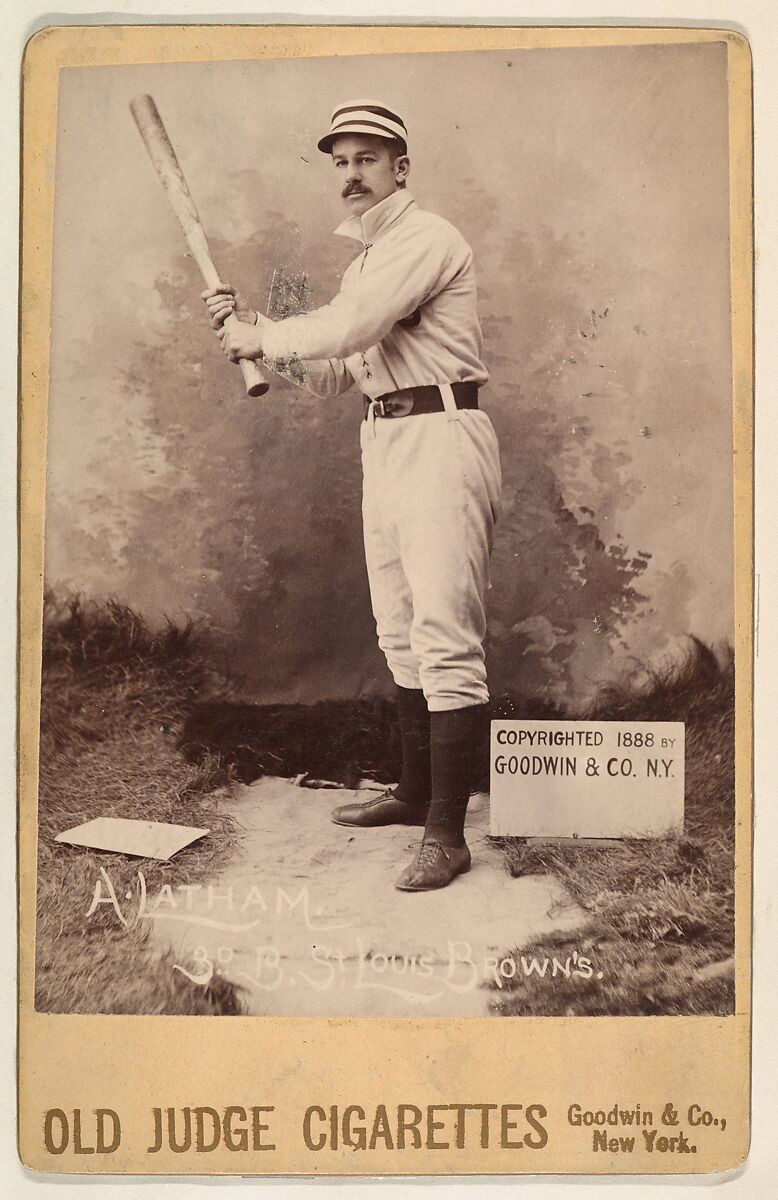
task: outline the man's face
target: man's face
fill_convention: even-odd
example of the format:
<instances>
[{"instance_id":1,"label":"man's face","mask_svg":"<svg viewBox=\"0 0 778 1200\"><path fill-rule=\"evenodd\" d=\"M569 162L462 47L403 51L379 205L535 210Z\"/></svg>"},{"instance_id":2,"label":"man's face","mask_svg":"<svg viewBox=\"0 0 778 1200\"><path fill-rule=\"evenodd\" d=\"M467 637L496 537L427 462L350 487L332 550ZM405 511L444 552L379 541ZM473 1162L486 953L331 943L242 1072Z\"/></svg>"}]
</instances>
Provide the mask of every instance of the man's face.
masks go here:
<instances>
[{"instance_id":1,"label":"man's face","mask_svg":"<svg viewBox=\"0 0 778 1200\"><path fill-rule=\"evenodd\" d=\"M332 147L332 157L340 193L351 214L361 215L373 206L392 194L407 177L409 164L406 155L392 161L387 141L381 137L358 134L344 134L334 141Z\"/></svg>"}]
</instances>

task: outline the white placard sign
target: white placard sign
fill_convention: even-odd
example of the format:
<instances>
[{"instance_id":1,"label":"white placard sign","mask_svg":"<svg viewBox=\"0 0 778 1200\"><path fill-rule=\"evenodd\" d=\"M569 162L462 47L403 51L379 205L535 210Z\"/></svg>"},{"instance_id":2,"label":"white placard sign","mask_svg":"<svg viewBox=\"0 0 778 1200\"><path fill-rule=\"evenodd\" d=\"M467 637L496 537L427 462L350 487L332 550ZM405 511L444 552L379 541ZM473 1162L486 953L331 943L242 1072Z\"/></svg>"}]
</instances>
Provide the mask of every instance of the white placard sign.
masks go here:
<instances>
[{"instance_id":1,"label":"white placard sign","mask_svg":"<svg viewBox=\"0 0 778 1200\"><path fill-rule=\"evenodd\" d=\"M685 726L680 722L539 721L499 719L491 722L491 834L536 837L648 837L683 827L684 810Z\"/></svg>"}]
</instances>

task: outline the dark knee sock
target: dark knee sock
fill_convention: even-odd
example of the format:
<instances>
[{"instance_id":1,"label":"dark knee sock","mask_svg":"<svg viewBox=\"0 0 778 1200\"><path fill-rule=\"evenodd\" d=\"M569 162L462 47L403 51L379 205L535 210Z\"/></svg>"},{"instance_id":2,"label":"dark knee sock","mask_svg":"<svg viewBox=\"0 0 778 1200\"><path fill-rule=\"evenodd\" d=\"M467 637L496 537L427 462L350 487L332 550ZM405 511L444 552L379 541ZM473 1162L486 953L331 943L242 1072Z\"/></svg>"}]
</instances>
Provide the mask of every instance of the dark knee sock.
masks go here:
<instances>
[{"instance_id":1,"label":"dark knee sock","mask_svg":"<svg viewBox=\"0 0 778 1200\"><path fill-rule=\"evenodd\" d=\"M395 793L400 800L420 806L429 805L431 790L430 736L430 714L422 689L408 689L396 686L396 700L400 731L402 754L402 772Z\"/></svg>"},{"instance_id":2,"label":"dark knee sock","mask_svg":"<svg viewBox=\"0 0 778 1200\"><path fill-rule=\"evenodd\" d=\"M431 713L432 799L426 824L425 837L435 839L446 845L459 846L464 845L464 823L476 757L478 752L487 706L479 705L461 709Z\"/></svg>"}]
</instances>

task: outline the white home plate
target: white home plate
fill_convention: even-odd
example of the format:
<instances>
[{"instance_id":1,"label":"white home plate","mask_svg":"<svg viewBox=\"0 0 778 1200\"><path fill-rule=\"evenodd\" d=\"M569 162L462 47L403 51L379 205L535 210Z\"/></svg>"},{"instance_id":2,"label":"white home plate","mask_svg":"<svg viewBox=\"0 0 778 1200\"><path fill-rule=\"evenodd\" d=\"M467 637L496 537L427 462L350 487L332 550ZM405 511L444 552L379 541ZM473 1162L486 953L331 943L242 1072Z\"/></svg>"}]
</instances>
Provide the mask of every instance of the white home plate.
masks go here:
<instances>
[{"instance_id":1,"label":"white home plate","mask_svg":"<svg viewBox=\"0 0 778 1200\"><path fill-rule=\"evenodd\" d=\"M202 986L217 972L240 986L245 1009L252 1014L303 1015L485 1015L500 992L489 986L507 953L552 931L576 927L583 914L568 902L556 881L544 875L512 879L505 870L502 850L488 841L488 809L485 804L468 815L467 839L473 858L472 869L443 890L423 893L401 892L393 885L421 839L422 829L392 826L378 829L352 829L331 823L331 808L364 797L348 791L305 790L279 778L264 778L222 806L246 831L235 859L219 877L200 885L185 885L150 900L152 937L161 950L172 950L176 968ZM539 980L538 986L553 987L551 980Z\"/></svg>"},{"instance_id":2,"label":"white home plate","mask_svg":"<svg viewBox=\"0 0 778 1200\"><path fill-rule=\"evenodd\" d=\"M174 824L102 816L56 835L56 841L74 845L126 854L139 857L160 859L166 861L183 848L209 833L209 829L183 826Z\"/></svg>"}]
</instances>

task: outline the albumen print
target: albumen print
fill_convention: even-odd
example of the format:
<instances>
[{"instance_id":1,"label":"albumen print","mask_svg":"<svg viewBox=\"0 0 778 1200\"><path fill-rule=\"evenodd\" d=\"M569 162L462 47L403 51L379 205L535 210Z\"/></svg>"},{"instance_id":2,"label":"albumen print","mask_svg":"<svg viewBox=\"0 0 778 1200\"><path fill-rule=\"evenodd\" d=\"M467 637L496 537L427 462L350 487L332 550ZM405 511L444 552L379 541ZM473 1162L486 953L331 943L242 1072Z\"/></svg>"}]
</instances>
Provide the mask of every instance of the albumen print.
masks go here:
<instances>
[{"instance_id":1,"label":"albumen print","mask_svg":"<svg viewBox=\"0 0 778 1200\"><path fill-rule=\"evenodd\" d=\"M45 1011L363 1015L726 1014L733 1006L733 526L726 46L709 44L471 53L63 70L59 94L47 486L37 1004ZM650 722L683 722L687 734L682 822L659 837L525 840L520 814L539 778L586 767L535 737L495 761L509 777L515 817L507 838L490 834L488 720L619 721L650 738ZM129 102L150 94L179 159L221 277L203 304L204 282L138 134ZM97 817L208 828L171 859L72 846L56 836ZM269 391L251 398L227 355L262 353ZM607 804L634 785L631 756L602 760L602 775L628 769Z\"/></svg>"},{"instance_id":2,"label":"albumen print","mask_svg":"<svg viewBox=\"0 0 778 1200\"><path fill-rule=\"evenodd\" d=\"M22 1160L44 1171L181 1174L687 1173L730 1168L748 1144L751 529L750 74L743 39L711 30L392 29L187 26L44 30L26 60L22 366L21 1095Z\"/></svg>"}]
</instances>

